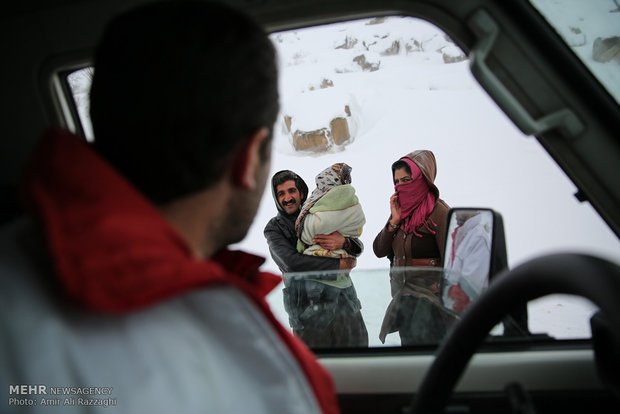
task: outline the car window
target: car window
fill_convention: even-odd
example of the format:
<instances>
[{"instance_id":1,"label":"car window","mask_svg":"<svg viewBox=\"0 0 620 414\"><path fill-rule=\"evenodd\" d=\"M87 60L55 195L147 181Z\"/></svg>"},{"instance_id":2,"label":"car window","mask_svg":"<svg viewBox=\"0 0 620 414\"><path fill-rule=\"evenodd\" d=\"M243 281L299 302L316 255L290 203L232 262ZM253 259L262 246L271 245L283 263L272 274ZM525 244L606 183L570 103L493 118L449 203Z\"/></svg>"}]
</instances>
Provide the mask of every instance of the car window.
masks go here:
<instances>
[{"instance_id":1,"label":"car window","mask_svg":"<svg viewBox=\"0 0 620 414\"><path fill-rule=\"evenodd\" d=\"M390 258L376 256L372 245L390 217L390 196L395 192L391 163L416 150L431 150L436 160L435 188L448 207L488 207L503 216L509 268L539 256L560 251L588 252L618 262L619 241L590 205L576 200L576 188L534 138L522 134L473 79L467 57L443 31L428 22L411 17L393 16L350 21L330 25L272 33L271 37L279 55L281 111L273 131L272 174L288 168L304 178L310 195L324 184L323 172L343 163L351 167L350 187L363 212L363 223L353 226L364 247L347 279L345 271L295 272L285 274L285 280L268 298L274 312L284 325L315 339L326 334L334 319L340 318L341 326L356 327L329 333L332 342L311 344L314 349L364 346L364 334L369 347L400 346L407 335L422 331L436 344L459 316L453 309L456 296L448 307L440 295L449 277L441 268L420 267L415 262L401 270L390 267ZM554 295L529 303L527 330L560 339L589 338L589 318L596 309L586 300L564 295ZM246 238L235 247L267 257L263 269L282 274L271 255L264 234L265 225L277 214L276 203L268 183L258 213ZM85 133L92 139L87 110L87 94L92 68L68 76ZM395 306L392 299L398 282L403 286L413 280L435 296L424 296L419 289L399 291L406 298ZM348 314L334 313L335 303L324 299L334 293ZM432 301L434 306L417 306L415 297ZM499 325L492 333L502 335L505 328ZM352 314L361 313L363 327ZM419 320L434 321L420 328ZM319 250L306 253L316 256L325 254Z\"/></svg>"},{"instance_id":2,"label":"car window","mask_svg":"<svg viewBox=\"0 0 620 414\"><path fill-rule=\"evenodd\" d=\"M620 71L618 67L620 63L620 5L617 0L596 0L592 1L568 0L531 0L532 4L552 26L571 49L620 105Z\"/></svg>"}]
</instances>

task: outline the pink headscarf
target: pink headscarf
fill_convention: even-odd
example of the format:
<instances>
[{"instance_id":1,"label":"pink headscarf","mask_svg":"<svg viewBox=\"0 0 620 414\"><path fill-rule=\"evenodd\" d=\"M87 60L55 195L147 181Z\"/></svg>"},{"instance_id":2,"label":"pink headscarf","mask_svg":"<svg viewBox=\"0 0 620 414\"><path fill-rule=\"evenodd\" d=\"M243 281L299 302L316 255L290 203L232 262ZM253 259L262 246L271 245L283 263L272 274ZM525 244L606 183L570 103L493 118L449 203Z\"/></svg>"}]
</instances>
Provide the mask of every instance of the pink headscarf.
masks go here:
<instances>
[{"instance_id":1,"label":"pink headscarf","mask_svg":"<svg viewBox=\"0 0 620 414\"><path fill-rule=\"evenodd\" d=\"M410 166L412 174L412 182L395 184L395 189L398 195L402 211L402 218L404 222L403 230L408 234L412 233L418 237L423 237L414 230L421 225L424 224L431 233L435 234L436 232L430 228L427 222L435 206L436 196L431 192L428 184L418 166L411 160L407 158L401 158ZM438 226L431 219L430 221L433 226Z\"/></svg>"}]
</instances>

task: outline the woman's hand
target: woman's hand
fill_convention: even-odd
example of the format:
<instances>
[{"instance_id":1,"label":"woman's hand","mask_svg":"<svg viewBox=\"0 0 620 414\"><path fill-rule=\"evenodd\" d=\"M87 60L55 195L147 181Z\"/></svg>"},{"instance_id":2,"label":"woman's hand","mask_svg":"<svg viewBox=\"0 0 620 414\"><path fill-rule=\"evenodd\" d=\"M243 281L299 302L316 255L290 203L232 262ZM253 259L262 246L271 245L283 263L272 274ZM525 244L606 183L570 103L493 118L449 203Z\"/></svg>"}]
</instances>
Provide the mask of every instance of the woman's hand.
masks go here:
<instances>
[{"instance_id":1,"label":"woman's hand","mask_svg":"<svg viewBox=\"0 0 620 414\"><path fill-rule=\"evenodd\" d=\"M399 203L398 193L395 192L390 198L390 208L391 214L390 223L394 226L399 226L401 222L401 211L402 213L400 202Z\"/></svg>"}]
</instances>

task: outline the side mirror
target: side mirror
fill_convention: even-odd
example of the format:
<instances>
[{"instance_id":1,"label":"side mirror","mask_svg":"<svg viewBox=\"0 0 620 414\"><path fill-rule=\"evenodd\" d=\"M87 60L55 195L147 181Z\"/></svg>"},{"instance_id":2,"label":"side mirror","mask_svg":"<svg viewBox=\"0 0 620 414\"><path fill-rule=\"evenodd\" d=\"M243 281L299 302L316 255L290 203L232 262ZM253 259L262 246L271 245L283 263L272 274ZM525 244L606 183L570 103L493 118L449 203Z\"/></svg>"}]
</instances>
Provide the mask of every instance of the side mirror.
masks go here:
<instances>
[{"instance_id":1,"label":"side mirror","mask_svg":"<svg viewBox=\"0 0 620 414\"><path fill-rule=\"evenodd\" d=\"M496 211L486 208L452 208L448 215L446 242L443 267L443 276L440 288L440 299L444 308L454 313L461 314L465 311L469 304L482 294L486 288L500 272L508 269L507 250L502 216ZM521 337L530 335L528 328L527 306L523 305L514 311L502 321L503 327L503 336L516 336Z\"/></svg>"},{"instance_id":2,"label":"side mirror","mask_svg":"<svg viewBox=\"0 0 620 414\"><path fill-rule=\"evenodd\" d=\"M459 314L488 287L490 280L498 273L507 267L507 256L504 229L502 216L493 210L485 208L452 208L448 215L446 241L443 266L444 274L441 290L441 300L444 307Z\"/></svg>"}]
</instances>

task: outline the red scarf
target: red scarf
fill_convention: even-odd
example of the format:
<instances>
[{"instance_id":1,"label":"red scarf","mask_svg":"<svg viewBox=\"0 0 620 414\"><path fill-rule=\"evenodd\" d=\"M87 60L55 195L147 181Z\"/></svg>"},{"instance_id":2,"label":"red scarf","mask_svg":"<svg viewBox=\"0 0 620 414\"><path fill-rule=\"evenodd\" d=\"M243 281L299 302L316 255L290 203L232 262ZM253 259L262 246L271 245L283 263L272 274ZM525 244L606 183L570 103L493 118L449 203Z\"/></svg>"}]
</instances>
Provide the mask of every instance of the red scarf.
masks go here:
<instances>
[{"instance_id":1,"label":"red scarf","mask_svg":"<svg viewBox=\"0 0 620 414\"><path fill-rule=\"evenodd\" d=\"M419 167L411 160L407 158L401 158L410 166L412 174L412 181L395 185L395 189L398 194L398 198L401 206L401 217L404 222L403 229L407 235L411 233L418 237L423 237L415 229L424 224L431 233L435 235L435 231L429 227L427 221L429 218L432 225L437 226L429 217L435 206L436 197L430 190L430 188Z\"/></svg>"},{"instance_id":2,"label":"red scarf","mask_svg":"<svg viewBox=\"0 0 620 414\"><path fill-rule=\"evenodd\" d=\"M237 251L223 250L209 260L199 260L194 258L188 245L178 232L161 216L157 209L91 149L84 141L67 131L55 130L45 134L35 152L26 174L23 190L24 201L33 214L42 221L56 272L66 293L85 308L99 312L121 314L148 307L193 289L222 285L233 285L246 294L264 315L302 367L324 413L338 413L338 407L331 378L308 348L279 323L271 311L265 297L282 279L278 276L258 270L264 258Z\"/></svg>"}]
</instances>

